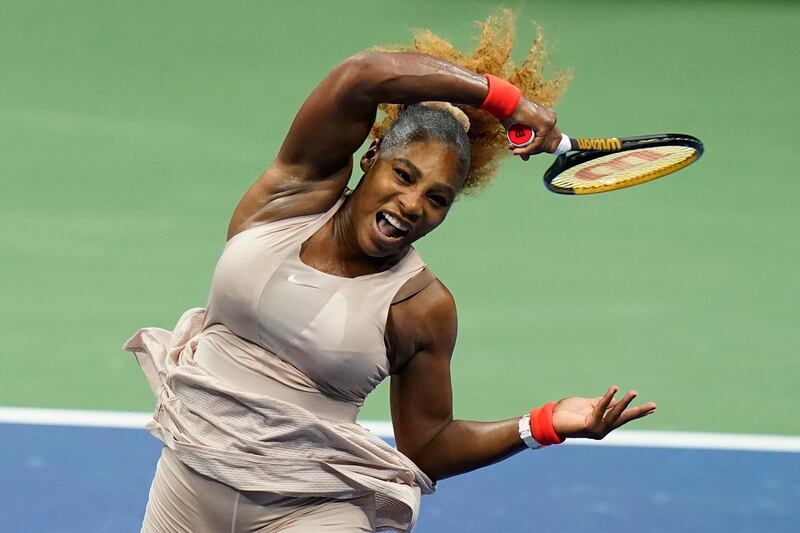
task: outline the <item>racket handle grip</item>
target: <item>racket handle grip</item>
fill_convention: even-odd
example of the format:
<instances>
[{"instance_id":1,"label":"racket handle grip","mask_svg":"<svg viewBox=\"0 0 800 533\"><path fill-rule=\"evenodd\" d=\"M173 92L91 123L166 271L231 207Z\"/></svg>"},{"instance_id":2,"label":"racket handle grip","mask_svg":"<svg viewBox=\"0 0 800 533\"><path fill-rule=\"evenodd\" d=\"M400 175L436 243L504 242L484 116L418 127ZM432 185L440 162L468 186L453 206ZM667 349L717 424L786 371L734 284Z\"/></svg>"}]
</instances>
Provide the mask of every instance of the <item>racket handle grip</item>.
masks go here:
<instances>
[{"instance_id":1,"label":"racket handle grip","mask_svg":"<svg viewBox=\"0 0 800 533\"><path fill-rule=\"evenodd\" d=\"M509 142L516 147L522 147L527 146L533 142L535 135L531 128L523 124L515 123L510 125L507 131L507 137ZM557 155L565 153L573 149L571 139L566 135L562 133L562 137L556 150L552 154Z\"/></svg>"}]
</instances>

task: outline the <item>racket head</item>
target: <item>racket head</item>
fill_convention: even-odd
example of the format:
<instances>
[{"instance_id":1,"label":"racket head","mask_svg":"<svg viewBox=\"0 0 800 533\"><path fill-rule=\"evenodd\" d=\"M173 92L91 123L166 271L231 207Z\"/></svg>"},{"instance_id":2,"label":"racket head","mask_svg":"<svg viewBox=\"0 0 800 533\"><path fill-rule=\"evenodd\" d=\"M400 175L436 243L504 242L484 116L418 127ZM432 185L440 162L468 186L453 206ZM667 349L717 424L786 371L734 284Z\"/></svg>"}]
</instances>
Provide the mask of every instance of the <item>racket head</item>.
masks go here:
<instances>
[{"instance_id":1,"label":"racket head","mask_svg":"<svg viewBox=\"0 0 800 533\"><path fill-rule=\"evenodd\" d=\"M620 149L612 152L594 151L583 151L560 155L546 172L544 178L545 186L551 191L559 194L578 195L599 193L625 188L647 182L668 175L689 165L695 161L703 154L704 148L700 140L690 135L670 133L612 139L620 144ZM576 145L585 140L578 139Z\"/></svg>"}]
</instances>

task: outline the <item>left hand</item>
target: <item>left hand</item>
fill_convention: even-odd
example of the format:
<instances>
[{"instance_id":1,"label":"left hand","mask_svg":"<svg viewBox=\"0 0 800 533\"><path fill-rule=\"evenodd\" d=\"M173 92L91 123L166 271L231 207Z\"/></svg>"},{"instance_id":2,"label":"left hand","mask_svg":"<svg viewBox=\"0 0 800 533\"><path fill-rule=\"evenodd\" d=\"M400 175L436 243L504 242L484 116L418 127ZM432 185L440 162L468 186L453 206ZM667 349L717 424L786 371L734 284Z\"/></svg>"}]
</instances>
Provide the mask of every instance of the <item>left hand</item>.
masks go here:
<instances>
[{"instance_id":1,"label":"left hand","mask_svg":"<svg viewBox=\"0 0 800 533\"><path fill-rule=\"evenodd\" d=\"M628 391L620 401L613 400L619 388L613 385L602 397L592 398L571 397L560 400L556 405L553 414L553 426L557 434L563 438L588 438L598 440L604 438L607 434L630 421L641 418L655 412L656 404L651 402L646 404L628 409L629 404L637 395L637 391Z\"/></svg>"}]
</instances>

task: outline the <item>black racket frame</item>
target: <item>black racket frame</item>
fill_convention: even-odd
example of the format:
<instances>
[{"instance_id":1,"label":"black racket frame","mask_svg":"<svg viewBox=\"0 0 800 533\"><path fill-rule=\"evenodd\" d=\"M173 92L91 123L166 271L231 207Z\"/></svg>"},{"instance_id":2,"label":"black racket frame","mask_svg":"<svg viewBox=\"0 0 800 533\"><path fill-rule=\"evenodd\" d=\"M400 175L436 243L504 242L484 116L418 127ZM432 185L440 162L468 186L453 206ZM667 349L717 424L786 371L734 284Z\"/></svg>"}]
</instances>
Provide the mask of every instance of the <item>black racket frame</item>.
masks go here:
<instances>
[{"instance_id":1,"label":"black racket frame","mask_svg":"<svg viewBox=\"0 0 800 533\"><path fill-rule=\"evenodd\" d=\"M578 139L571 138L573 151L559 155L545 173L543 178L545 187L556 194L575 195L574 189L555 186L551 183L557 176L566 170L575 166L603 156L607 154L651 147L666 146L686 146L695 149L698 153L696 159L704 154L704 144L697 138L688 134L672 133L655 134L626 137L616 137L620 142L620 149L598 150L578 150ZM609 139L596 139L600 141L609 141Z\"/></svg>"}]
</instances>

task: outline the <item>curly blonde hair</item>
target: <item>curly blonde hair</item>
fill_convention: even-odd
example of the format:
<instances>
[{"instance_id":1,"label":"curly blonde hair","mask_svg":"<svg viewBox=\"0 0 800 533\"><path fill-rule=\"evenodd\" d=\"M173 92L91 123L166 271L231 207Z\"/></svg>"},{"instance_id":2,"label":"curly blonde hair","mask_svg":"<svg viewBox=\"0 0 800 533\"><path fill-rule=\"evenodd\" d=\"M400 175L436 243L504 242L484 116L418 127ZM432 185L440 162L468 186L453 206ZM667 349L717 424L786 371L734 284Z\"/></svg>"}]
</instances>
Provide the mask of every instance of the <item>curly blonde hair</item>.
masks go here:
<instances>
[{"instance_id":1,"label":"curly blonde hair","mask_svg":"<svg viewBox=\"0 0 800 533\"><path fill-rule=\"evenodd\" d=\"M540 28L523 62L517 66L510 57L515 34L516 16L512 10L502 7L499 12L477 23L480 31L475 49L467 54L459 50L446 40L428 30L417 30L413 45L401 45L390 47L375 47L376 50L424 53L455 64L479 74L490 74L504 78L519 88L526 98L549 107L554 105L563 92L571 78L571 73L560 71L547 80L542 73L547 54ZM501 160L509 155L505 131L500 123L489 113L467 105L457 105L469 118L470 125L468 135L471 147L470 169L461 191L468 194L480 191L489 183L499 167ZM393 104L382 104L383 119L374 125L371 133L373 137L384 138L404 106Z\"/></svg>"}]
</instances>

